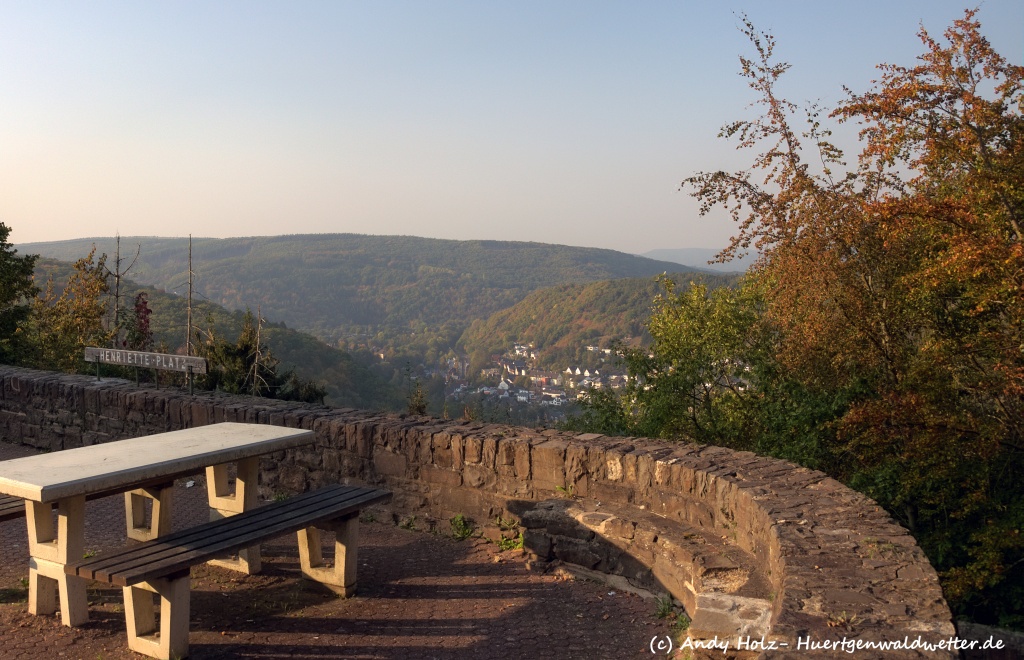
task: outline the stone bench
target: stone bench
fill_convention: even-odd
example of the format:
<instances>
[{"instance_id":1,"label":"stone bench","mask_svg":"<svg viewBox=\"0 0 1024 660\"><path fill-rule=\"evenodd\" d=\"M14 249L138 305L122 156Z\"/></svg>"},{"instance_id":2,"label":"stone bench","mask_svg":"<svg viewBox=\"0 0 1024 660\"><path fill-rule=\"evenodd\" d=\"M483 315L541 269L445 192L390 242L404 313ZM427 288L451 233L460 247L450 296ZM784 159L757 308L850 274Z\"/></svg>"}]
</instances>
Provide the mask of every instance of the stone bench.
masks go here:
<instances>
[{"instance_id":1,"label":"stone bench","mask_svg":"<svg viewBox=\"0 0 1024 660\"><path fill-rule=\"evenodd\" d=\"M752 555L717 535L679 521L671 521L635 507L609 505L579 498L542 501L521 514L525 549L540 562L562 561L574 567L570 571L605 581L622 590L641 590L656 593L667 591L679 600L691 618L690 634L698 639L753 637L759 638L770 633L773 588L769 579Z\"/></svg>"},{"instance_id":2,"label":"stone bench","mask_svg":"<svg viewBox=\"0 0 1024 660\"><path fill-rule=\"evenodd\" d=\"M335 485L167 535L66 566L66 573L123 587L124 592L129 648L140 653L165 660L187 657L190 604L190 570L192 566L226 556L279 535L297 531L302 573L343 596L353 595L356 585L358 517L361 508L388 501L391 495L388 491L362 487ZM337 534L333 569L324 565L318 528L334 530ZM161 596L160 621L157 627L152 592Z\"/></svg>"}]
</instances>

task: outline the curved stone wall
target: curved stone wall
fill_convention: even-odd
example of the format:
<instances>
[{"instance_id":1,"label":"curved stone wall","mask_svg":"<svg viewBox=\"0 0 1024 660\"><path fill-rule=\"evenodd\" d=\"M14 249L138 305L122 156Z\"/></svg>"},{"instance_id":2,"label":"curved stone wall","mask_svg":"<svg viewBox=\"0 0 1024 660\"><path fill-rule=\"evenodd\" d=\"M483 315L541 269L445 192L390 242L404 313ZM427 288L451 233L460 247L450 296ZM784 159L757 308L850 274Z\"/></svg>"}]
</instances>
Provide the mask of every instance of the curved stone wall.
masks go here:
<instances>
[{"instance_id":1,"label":"curved stone wall","mask_svg":"<svg viewBox=\"0 0 1024 660\"><path fill-rule=\"evenodd\" d=\"M538 563L562 561L608 576L611 581L674 595L692 616L691 639L729 641L735 655L737 642L748 636L754 642L739 650L738 657L759 656L757 642L776 645L767 658L847 655L807 645L848 640L944 640L956 634L935 573L912 537L872 501L819 472L777 460L716 447L549 431L373 413L206 393L191 397L176 390L139 388L127 382L0 367L0 433L4 439L56 450L224 421L266 423L314 430L316 445L266 458L260 481L266 495L310 489L328 483L351 481L384 484L394 491L394 511L430 524L461 514L483 526L500 519L519 523L527 549ZM877 657L939 657L935 653L908 650ZM718 649L707 657L724 657Z\"/></svg>"}]
</instances>

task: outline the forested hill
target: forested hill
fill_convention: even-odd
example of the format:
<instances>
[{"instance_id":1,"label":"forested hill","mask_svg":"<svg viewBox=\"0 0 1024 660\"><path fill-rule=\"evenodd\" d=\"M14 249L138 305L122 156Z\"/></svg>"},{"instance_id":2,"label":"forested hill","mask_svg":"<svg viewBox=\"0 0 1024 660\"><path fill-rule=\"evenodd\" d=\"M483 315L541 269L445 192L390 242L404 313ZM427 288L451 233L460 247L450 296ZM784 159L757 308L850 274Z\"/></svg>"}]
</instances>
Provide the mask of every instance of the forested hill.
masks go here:
<instances>
[{"instance_id":1,"label":"forested hill","mask_svg":"<svg viewBox=\"0 0 1024 660\"><path fill-rule=\"evenodd\" d=\"M486 320L476 320L460 339L461 348L472 357L474 367L486 363L490 354L503 352L515 342L532 343L537 347L537 365L547 369L562 369L571 364L586 365L593 354L588 355L587 345L607 347L614 341L632 341L637 343L647 339L645 325L651 313L652 301L663 289L654 277L611 280L585 284L568 284L534 291L516 305L496 313ZM680 286L686 286L691 280L704 282L709 288L734 284L740 276L685 273L670 276Z\"/></svg>"},{"instance_id":2,"label":"forested hill","mask_svg":"<svg viewBox=\"0 0 1024 660\"><path fill-rule=\"evenodd\" d=\"M328 341L372 337L377 345L408 342L412 335L437 337L443 343L453 343L474 319L482 319L523 299L530 292L543 287L627 277L643 277L680 270L680 266L611 250L522 242L441 240L404 236L373 236L349 234L329 234L219 239L193 238L193 267L197 294L231 309L262 308L264 316L310 332ZM121 237L120 252L130 262L138 245L142 250L128 277L141 283L183 293L187 282L188 238ZM72 261L88 253L92 245L112 259L115 252L114 238L98 238L18 245L19 252Z\"/></svg>"},{"instance_id":3,"label":"forested hill","mask_svg":"<svg viewBox=\"0 0 1024 660\"><path fill-rule=\"evenodd\" d=\"M394 409L402 404L401 395L367 366L346 352L327 345L313 336L287 327L270 319L262 328L262 338L275 358L281 360L281 369L293 369L299 377L325 385L328 405L351 406L372 410ZM187 300L183 297L125 280L121 287L122 305L130 307L137 293L145 290L152 313L150 323L156 350L174 352L184 346L187 326ZM193 307L194 326L205 336L212 331L217 337L232 341L236 340L242 327L244 312L228 310L211 301L195 300ZM58 293L73 270L69 263L51 259L40 259L36 266L36 282L43 288L48 277L52 277Z\"/></svg>"}]
</instances>

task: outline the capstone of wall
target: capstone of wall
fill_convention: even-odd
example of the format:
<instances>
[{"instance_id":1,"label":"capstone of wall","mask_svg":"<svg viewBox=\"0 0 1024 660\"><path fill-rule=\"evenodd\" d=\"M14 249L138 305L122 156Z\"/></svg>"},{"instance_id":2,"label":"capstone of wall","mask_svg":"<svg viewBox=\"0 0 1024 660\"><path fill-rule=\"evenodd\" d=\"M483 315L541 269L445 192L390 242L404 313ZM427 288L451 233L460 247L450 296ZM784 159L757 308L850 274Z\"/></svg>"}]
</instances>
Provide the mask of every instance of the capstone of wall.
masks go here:
<instances>
[{"instance_id":1,"label":"capstone of wall","mask_svg":"<svg viewBox=\"0 0 1024 660\"><path fill-rule=\"evenodd\" d=\"M316 444L264 458L260 484L265 496L309 490L330 483L363 483L386 486L394 492L393 514L443 526L458 513L496 534L495 521L516 524L536 565L570 564L624 586L672 595L692 616L691 642L730 641L730 651L700 650L693 657L836 657L848 654L820 645L840 642L915 640L936 643L956 634L935 572L912 537L875 503L823 474L778 460L712 446L562 432L332 408L210 393L187 394L173 389L140 388L126 381L0 367L0 438L52 451L226 421L271 424L314 430ZM957 657L921 648L877 653L877 657Z\"/></svg>"}]
</instances>

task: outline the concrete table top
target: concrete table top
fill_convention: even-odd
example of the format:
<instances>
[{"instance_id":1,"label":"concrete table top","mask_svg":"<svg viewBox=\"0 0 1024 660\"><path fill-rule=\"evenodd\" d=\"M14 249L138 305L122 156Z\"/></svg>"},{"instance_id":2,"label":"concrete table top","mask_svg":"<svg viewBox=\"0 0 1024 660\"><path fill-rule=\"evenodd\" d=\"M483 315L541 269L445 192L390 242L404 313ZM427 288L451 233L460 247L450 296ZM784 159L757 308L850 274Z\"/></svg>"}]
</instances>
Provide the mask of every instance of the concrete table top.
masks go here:
<instances>
[{"instance_id":1,"label":"concrete table top","mask_svg":"<svg viewBox=\"0 0 1024 660\"><path fill-rule=\"evenodd\" d=\"M313 443L313 431L258 424L221 423L15 459L0 462L0 493L40 502L53 502L67 497L130 489L141 483L162 479L170 479L199 472L207 467Z\"/></svg>"}]
</instances>

